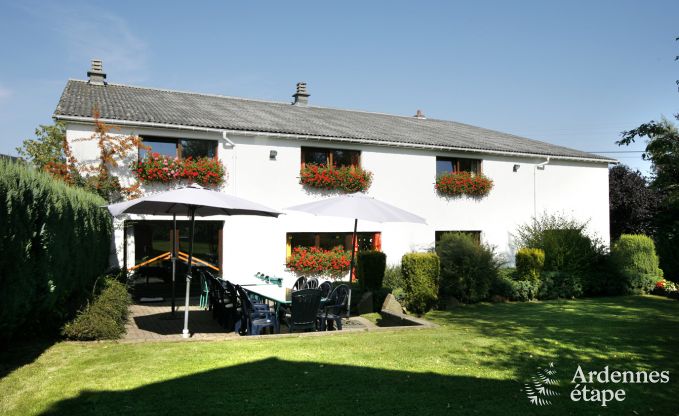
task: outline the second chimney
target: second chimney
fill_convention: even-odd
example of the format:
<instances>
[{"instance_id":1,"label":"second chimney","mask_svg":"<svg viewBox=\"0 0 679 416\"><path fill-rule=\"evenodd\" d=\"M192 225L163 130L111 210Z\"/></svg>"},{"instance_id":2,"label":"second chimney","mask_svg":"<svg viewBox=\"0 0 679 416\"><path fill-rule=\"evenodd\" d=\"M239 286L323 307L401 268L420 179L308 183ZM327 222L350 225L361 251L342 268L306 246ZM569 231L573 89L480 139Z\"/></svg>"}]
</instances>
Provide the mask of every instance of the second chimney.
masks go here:
<instances>
[{"instance_id":1,"label":"second chimney","mask_svg":"<svg viewBox=\"0 0 679 416\"><path fill-rule=\"evenodd\" d=\"M95 85L106 85L106 73L103 72L103 64L102 60L98 59L93 59L91 62L91 69L87 72L88 78L88 83Z\"/></svg>"},{"instance_id":2,"label":"second chimney","mask_svg":"<svg viewBox=\"0 0 679 416\"><path fill-rule=\"evenodd\" d=\"M308 98L310 95L307 91L307 84L304 82L300 82L296 84L296 93L292 95L294 99L293 105L302 106L307 106L308 102Z\"/></svg>"}]
</instances>

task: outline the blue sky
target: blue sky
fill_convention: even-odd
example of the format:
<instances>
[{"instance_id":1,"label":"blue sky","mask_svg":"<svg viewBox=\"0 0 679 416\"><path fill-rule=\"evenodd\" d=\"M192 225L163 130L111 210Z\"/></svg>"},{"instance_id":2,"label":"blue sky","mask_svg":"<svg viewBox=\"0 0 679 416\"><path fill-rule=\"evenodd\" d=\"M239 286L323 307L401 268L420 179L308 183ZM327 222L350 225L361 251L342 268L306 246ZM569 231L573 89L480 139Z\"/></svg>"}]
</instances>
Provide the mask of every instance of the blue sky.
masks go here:
<instances>
[{"instance_id":1,"label":"blue sky","mask_svg":"<svg viewBox=\"0 0 679 416\"><path fill-rule=\"evenodd\" d=\"M588 151L642 150L643 144L621 149L614 144L620 132L649 120L679 112L679 95L674 81L679 78L679 43L674 40L679 34L677 1L459 2L368 1L356 2L215 2L125 1L41 2L0 0L0 153L14 154L22 139L32 137L35 126L49 122L67 78L84 79L91 57L102 58L110 82L283 101L288 101L298 80L309 83L310 104L409 115L421 108L427 117L463 122ZM612 154L624 163L646 172L648 168L638 153Z\"/></svg>"}]
</instances>

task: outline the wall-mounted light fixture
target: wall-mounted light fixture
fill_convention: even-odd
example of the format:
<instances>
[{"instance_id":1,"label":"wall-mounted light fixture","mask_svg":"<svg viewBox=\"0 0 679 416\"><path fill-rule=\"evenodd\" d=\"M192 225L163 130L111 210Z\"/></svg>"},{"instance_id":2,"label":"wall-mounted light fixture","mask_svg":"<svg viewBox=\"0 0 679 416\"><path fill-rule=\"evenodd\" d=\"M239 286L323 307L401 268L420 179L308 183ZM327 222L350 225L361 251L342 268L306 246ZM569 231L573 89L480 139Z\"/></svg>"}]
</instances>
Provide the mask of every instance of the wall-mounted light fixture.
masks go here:
<instances>
[{"instance_id":1,"label":"wall-mounted light fixture","mask_svg":"<svg viewBox=\"0 0 679 416\"><path fill-rule=\"evenodd\" d=\"M277 155L277 151L275 150L270 150L269 157L270 160L276 160Z\"/></svg>"},{"instance_id":2,"label":"wall-mounted light fixture","mask_svg":"<svg viewBox=\"0 0 679 416\"><path fill-rule=\"evenodd\" d=\"M517 172L519 170L520 166L519 164L514 164L513 167L513 172Z\"/></svg>"}]
</instances>

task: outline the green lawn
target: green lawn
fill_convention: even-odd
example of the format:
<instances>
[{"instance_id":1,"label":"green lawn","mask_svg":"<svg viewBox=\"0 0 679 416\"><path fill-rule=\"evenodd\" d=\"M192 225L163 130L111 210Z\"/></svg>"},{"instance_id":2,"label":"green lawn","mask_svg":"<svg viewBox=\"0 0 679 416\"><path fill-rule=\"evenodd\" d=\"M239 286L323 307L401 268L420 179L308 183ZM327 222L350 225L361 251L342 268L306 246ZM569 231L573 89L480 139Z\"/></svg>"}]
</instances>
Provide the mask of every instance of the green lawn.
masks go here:
<instances>
[{"instance_id":1,"label":"green lawn","mask_svg":"<svg viewBox=\"0 0 679 416\"><path fill-rule=\"evenodd\" d=\"M211 342L117 343L57 343L38 355L29 348L1 354L0 415L55 414L135 414L284 414L288 415L383 414L446 414L559 415L564 414L679 415L676 393L679 366L676 356L679 340L679 301L649 296L508 304L484 304L461 307L451 312L431 312L427 317L442 326L436 329L358 333L329 336ZM627 400L604 407L594 403L572 402L569 397L572 376L579 363L585 371L600 370L607 365L613 370L670 370L670 384L596 385L600 388L625 389ZM553 405L540 407L530 404L522 387L538 369L553 362L561 385L553 388L562 394L552 399ZM23 354L38 356L31 363Z\"/></svg>"}]
</instances>

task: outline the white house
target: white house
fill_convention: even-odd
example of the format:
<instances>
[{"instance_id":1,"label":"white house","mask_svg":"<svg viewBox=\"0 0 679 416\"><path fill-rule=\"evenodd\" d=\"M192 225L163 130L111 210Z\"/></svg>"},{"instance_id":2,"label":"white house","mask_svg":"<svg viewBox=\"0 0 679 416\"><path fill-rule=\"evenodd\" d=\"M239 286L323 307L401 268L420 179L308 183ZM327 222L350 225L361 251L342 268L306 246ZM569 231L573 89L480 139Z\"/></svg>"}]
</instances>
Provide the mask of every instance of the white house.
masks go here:
<instances>
[{"instance_id":1,"label":"white house","mask_svg":"<svg viewBox=\"0 0 679 416\"><path fill-rule=\"evenodd\" d=\"M300 184L300 165L306 160L326 161L331 157L373 172L373 180L367 194L426 218L428 225L359 222L360 246L378 248L386 253L389 264L399 263L403 253L432 247L439 233L447 231L470 231L511 259L513 255L512 236L518 226L543 213L560 213L590 222L590 230L609 243L608 165L616 161L584 152L451 121L428 119L420 114L411 117L311 106L305 84L298 84L293 104L138 87L107 83L100 62L94 62L86 81L69 79L53 117L66 124L68 140L77 159L85 163L95 160L99 149L90 138L94 130L93 109L99 111L99 119L114 127L113 134L138 135L156 152L173 156L189 154L219 158L229 174L222 191L279 209L325 197L328 193L312 191ZM331 247L339 243L349 248L353 220L319 217L291 212L276 219L257 217L203 217L197 233L197 255L212 262L234 281L258 271L283 276L287 254L294 245ZM129 267L168 249L170 218L132 217L116 222L117 261ZM437 173L452 169L481 171L495 182L492 190L485 198L442 198L434 189ZM118 174L126 184L134 180L127 165ZM136 152L128 156L131 161L137 158Z\"/></svg>"}]
</instances>

